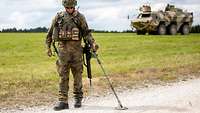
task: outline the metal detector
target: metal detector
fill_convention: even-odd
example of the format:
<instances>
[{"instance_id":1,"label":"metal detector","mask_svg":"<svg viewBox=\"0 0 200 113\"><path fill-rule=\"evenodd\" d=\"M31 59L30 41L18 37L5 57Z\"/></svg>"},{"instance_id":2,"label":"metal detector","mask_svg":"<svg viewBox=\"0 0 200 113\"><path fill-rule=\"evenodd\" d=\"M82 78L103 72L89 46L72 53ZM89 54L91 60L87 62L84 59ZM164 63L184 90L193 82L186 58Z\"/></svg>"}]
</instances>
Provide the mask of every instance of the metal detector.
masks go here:
<instances>
[{"instance_id":1,"label":"metal detector","mask_svg":"<svg viewBox=\"0 0 200 113\"><path fill-rule=\"evenodd\" d=\"M114 88L105 70L103 66L96 53L94 51L92 54L95 59L96 57L97 62L101 68L104 74L105 78L106 78L111 89L113 91L114 95L116 98L119 106L114 108L117 110L127 110L128 108L123 106Z\"/></svg>"}]
</instances>

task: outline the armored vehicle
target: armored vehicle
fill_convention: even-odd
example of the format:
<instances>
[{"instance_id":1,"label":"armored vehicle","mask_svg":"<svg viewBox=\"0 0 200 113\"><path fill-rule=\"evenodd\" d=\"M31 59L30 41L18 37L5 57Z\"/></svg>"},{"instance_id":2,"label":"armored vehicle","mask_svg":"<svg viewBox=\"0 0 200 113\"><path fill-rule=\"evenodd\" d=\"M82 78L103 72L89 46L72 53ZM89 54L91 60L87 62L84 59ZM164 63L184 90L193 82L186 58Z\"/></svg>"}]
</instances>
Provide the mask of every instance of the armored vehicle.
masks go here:
<instances>
[{"instance_id":1,"label":"armored vehicle","mask_svg":"<svg viewBox=\"0 0 200 113\"><path fill-rule=\"evenodd\" d=\"M160 10L158 11L151 11L151 7L148 5L144 5L141 7L140 8L140 12L142 12L138 15L137 19L131 21L131 27L136 29L137 34L139 35L143 35L147 33L152 34L164 35L167 34L174 35L178 33L182 33L180 34L185 35L189 34L193 21L193 13L185 11L179 8L175 8L175 6L173 5L168 4L165 9L165 11Z\"/></svg>"}]
</instances>

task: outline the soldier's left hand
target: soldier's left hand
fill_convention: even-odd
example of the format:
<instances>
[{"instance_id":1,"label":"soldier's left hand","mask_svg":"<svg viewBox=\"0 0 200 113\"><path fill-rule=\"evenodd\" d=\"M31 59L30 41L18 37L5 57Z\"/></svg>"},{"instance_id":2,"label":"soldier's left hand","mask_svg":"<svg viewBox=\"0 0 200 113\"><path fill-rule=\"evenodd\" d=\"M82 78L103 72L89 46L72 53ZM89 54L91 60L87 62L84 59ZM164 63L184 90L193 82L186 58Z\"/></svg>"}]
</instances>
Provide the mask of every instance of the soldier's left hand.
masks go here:
<instances>
[{"instance_id":1,"label":"soldier's left hand","mask_svg":"<svg viewBox=\"0 0 200 113\"><path fill-rule=\"evenodd\" d=\"M95 52L97 52L98 48L99 50L99 45L95 43L93 43L92 47L92 51Z\"/></svg>"}]
</instances>

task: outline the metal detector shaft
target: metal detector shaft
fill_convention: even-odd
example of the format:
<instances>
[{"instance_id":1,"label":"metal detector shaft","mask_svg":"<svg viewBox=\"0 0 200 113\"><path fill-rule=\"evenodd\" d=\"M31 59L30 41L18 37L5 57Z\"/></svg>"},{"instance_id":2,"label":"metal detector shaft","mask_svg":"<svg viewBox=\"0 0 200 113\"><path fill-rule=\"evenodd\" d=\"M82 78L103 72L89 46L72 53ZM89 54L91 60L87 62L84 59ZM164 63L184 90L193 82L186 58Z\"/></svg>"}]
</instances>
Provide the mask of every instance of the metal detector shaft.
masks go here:
<instances>
[{"instance_id":1,"label":"metal detector shaft","mask_svg":"<svg viewBox=\"0 0 200 113\"><path fill-rule=\"evenodd\" d=\"M93 53L93 54L101 68L108 82L110 87L114 94L117 100L120 107L123 108L122 104L113 86L104 68L101 62L97 56L96 53Z\"/></svg>"},{"instance_id":2,"label":"metal detector shaft","mask_svg":"<svg viewBox=\"0 0 200 113\"><path fill-rule=\"evenodd\" d=\"M90 80L90 94L92 91L92 80L90 78L89 82Z\"/></svg>"}]
</instances>

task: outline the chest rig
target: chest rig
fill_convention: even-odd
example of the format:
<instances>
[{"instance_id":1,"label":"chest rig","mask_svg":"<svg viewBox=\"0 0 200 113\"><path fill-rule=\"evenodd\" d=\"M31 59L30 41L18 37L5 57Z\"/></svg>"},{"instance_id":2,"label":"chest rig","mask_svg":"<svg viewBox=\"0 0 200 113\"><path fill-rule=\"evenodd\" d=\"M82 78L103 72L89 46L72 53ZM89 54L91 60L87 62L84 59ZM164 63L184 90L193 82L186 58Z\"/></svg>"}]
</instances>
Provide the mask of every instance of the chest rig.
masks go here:
<instances>
[{"instance_id":1,"label":"chest rig","mask_svg":"<svg viewBox=\"0 0 200 113\"><path fill-rule=\"evenodd\" d=\"M77 21L76 17L77 18L76 16L70 15L66 12L61 12L57 14L56 22L53 29L53 36L52 38L56 41L79 41L81 40L80 31L76 22L77 22L76 19Z\"/></svg>"}]
</instances>

